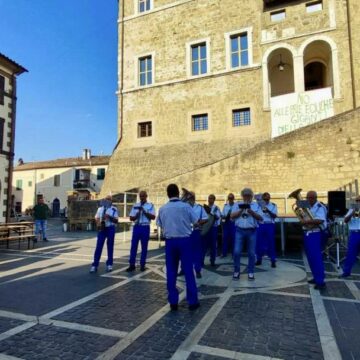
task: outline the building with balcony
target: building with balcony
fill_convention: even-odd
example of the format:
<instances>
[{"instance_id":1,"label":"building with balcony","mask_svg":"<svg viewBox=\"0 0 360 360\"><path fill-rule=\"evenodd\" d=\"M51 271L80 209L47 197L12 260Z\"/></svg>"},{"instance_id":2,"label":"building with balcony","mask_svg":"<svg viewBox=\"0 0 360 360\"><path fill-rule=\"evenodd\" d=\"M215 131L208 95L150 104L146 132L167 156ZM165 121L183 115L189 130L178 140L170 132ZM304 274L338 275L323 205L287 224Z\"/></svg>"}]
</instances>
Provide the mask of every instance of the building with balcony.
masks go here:
<instances>
[{"instance_id":1,"label":"building with balcony","mask_svg":"<svg viewBox=\"0 0 360 360\"><path fill-rule=\"evenodd\" d=\"M104 180L110 157L108 156L92 156L89 149L84 149L82 157L74 158L66 158L46 161L25 163L20 159L18 165L14 168L13 177L13 208L16 213L20 213L33 206L36 202L38 197L43 197L55 217L60 215L61 210L67 207L67 201L69 196L84 200L96 198L100 192Z\"/></svg>"},{"instance_id":2,"label":"building with balcony","mask_svg":"<svg viewBox=\"0 0 360 360\"><path fill-rule=\"evenodd\" d=\"M16 119L16 109L17 99L16 88L17 76L27 71L26 69L4 55L0 53L0 223L7 221L10 217L10 201L12 194L12 189L11 184L14 155Z\"/></svg>"},{"instance_id":3,"label":"building with balcony","mask_svg":"<svg viewBox=\"0 0 360 360\"><path fill-rule=\"evenodd\" d=\"M236 0L125 0L120 2L118 26L119 34L118 144L110 162L104 191L120 192L142 187L151 187L159 183L193 175L198 187L211 183L218 188L226 188L209 168L207 181L204 177L196 179L196 171L241 154L248 154L259 145L334 116L357 108L360 103L360 21L357 16L359 5L357 0ZM238 160L232 172L236 176L236 166L242 167ZM322 138L315 141L330 141Z\"/></svg>"}]
</instances>

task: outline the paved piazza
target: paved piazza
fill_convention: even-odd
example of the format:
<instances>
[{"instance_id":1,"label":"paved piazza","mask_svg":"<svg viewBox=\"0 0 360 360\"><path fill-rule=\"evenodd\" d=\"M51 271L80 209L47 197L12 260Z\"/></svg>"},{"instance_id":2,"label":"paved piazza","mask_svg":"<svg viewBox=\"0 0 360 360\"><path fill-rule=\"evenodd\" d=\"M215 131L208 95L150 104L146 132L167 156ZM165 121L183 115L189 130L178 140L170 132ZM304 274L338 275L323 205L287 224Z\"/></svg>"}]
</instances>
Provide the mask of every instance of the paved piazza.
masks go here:
<instances>
[{"instance_id":1,"label":"paved piazza","mask_svg":"<svg viewBox=\"0 0 360 360\"><path fill-rule=\"evenodd\" d=\"M232 280L232 258L217 259L217 267L206 266L198 283L201 305L197 311L190 312L184 299L184 282L180 277L178 284L182 296L178 312L171 312L167 303L164 258L164 250L155 240L150 243L148 270L144 272L126 273L130 233L118 233L116 239L114 272L106 274L103 259L97 275L88 274L95 243L95 232L60 233L55 224L50 230L50 243L36 245L36 249L0 249L0 359L144 359L203 360L240 359L251 360L274 359L360 359L360 266L356 265L354 277L346 281L338 279L338 270L330 263L326 263L328 288L320 293L307 284L310 277L308 265L301 254L289 254L279 259L277 269L272 269L266 259L256 272L255 282L248 282L246 274L246 257L242 257L242 273L239 281Z\"/></svg>"}]
</instances>

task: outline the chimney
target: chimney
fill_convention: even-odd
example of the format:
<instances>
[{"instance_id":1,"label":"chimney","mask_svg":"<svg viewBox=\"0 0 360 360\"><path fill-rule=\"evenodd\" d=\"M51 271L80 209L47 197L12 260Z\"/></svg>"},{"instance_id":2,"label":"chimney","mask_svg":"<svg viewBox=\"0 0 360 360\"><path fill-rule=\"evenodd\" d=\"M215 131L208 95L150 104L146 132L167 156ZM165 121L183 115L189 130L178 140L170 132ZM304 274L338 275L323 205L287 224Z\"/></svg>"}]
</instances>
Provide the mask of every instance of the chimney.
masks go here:
<instances>
[{"instance_id":1,"label":"chimney","mask_svg":"<svg viewBox=\"0 0 360 360\"><path fill-rule=\"evenodd\" d=\"M83 153L82 158L84 160L90 160L91 156L91 150L89 149L83 149Z\"/></svg>"}]
</instances>

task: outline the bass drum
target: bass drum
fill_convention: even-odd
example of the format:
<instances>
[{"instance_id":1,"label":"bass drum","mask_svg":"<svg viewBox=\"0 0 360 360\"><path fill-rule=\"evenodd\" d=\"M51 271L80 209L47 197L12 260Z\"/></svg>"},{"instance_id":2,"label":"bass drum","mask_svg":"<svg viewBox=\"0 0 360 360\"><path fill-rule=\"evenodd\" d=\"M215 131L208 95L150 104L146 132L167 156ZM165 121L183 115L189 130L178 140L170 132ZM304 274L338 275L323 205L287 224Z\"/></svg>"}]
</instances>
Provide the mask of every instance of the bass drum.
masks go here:
<instances>
[{"instance_id":1,"label":"bass drum","mask_svg":"<svg viewBox=\"0 0 360 360\"><path fill-rule=\"evenodd\" d=\"M202 225L200 233L201 233L201 236L206 236L208 232L209 232L215 221L215 216L211 214L208 214L208 221L204 224Z\"/></svg>"}]
</instances>

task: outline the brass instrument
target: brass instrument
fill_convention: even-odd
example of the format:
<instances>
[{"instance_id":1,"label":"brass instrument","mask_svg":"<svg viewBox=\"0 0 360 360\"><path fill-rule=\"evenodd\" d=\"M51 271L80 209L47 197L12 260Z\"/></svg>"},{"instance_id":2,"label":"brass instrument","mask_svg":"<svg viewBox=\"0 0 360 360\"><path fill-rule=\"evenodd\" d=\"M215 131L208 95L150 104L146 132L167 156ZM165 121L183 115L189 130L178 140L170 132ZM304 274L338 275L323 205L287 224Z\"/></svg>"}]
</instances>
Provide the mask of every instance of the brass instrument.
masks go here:
<instances>
[{"instance_id":1,"label":"brass instrument","mask_svg":"<svg viewBox=\"0 0 360 360\"><path fill-rule=\"evenodd\" d=\"M314 218L309 208L305 207L301 207L299 206L299 202L303 200L301 196L301 193L302 189L298 189L289 194L288 198L293 198L297 200L292 206L292 208L294 212L300 221L313 220L314 220Z\"/></svg>"},{"instance_id":2,"label":"brass instrument","mask_svg":"<svg viewBox=\"0 0 360 360\"><path fill-rule=\"evenodd\" d=\"M190 204L192 207L195 201L194 194L185 188L182 188L182 194L180 200L183 202Z\"/></svg>"}]
</instances>

